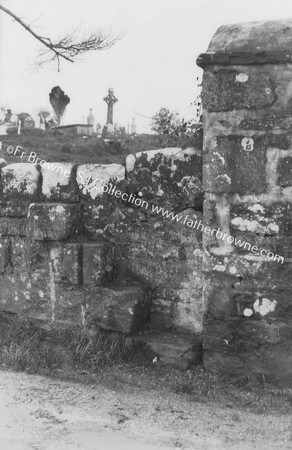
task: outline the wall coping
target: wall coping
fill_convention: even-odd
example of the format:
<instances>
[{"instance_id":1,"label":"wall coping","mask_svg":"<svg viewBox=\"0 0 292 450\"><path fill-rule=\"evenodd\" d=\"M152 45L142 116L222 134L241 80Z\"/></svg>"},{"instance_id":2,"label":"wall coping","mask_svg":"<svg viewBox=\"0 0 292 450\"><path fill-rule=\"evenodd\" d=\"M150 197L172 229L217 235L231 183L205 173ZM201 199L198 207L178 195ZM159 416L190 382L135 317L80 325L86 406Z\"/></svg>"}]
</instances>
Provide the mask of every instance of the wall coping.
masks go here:
<instances>
[{"instance_id":1,"label":"wall coping","mask_svg":"<svg viewBox=\"0 0 292 450\"><path fill-rule=\"evenodd\" d=\"M236 52L208 52L200 54L197 59L196 62L197 65L202 68L209 65L253 65L276 64L283 64L292 63L292 51L289 52L285 51L281 52L271 51L264 51L256 53Z\"/></svg>"},{"instance_id":2,"label":"wall coping","mask_svg":"<svg viewBox=\"0 0 292 450\"><path fill-rule=\"evenodd\" d=\"M258 22L249 22L236 24L224 25L219 28L214 35L211 40L207 51L199 56L197 60L197 65L201 67L214 64L223 65L246 65L269 64L279 64L290 63L292 60L292 19Z\"/></svg>"}]
</instances>

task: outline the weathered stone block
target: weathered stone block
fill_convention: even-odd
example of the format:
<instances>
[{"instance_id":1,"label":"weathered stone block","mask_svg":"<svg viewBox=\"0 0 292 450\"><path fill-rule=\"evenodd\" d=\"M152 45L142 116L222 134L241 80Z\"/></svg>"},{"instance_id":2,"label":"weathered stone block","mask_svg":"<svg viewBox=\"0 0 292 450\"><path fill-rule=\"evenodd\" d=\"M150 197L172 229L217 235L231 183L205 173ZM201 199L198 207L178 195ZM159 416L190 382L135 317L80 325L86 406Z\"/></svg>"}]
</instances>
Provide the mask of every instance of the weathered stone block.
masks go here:
<instances>
[{"instance_id":1,"label":"weathered stone block","mask_svg":"<svg viewBox=\"0 0 292 450\"><path fill-rule=\"evenodd\" d=\"M94 200L100 197L109 190L109 185L111 181L114 186L118 181L123 181L125 178L125 167L119 164L87 164L78 166L77 171L76 177L80 195L88 200Z\"/></svg>"},{"instance_id":2,"label":"weathered stone block","mask_svg":"<svg viewBox=\"0 0 292 450\"><path fill-rule=\"evenodd\" d=\"M230 318L223 321L217 320L207 320L204 324L204 349L214 351L216 350L220 352L232 355L238 352L246 352L250 351L251 354L257 351L261 345L274 345L281 342L281 338L279 333L280 325L263 321L258 321L252 318L246 318L242 319L238 318Z\"/></svg>"},{"instance_id":3,"label":"weathered stone block","mask_svg":"<svg viewBox=\"0 0 292 450\"><path fill-rule=\"evenodd\" d=\"M207 308L205 315L206 321L212 318L215 320L220 319L224 320L232 317L249 318L253 318L260 320L276 321L281 320L285 321L290 316L292 289L291 285L292 275L291 264L280 265L273 261L269 262L248 260L243 257L236 257L235 255L231 257L224 257L220 264L217 257L217 264L213 267L212 272L208 268L208 277L205 281L205 299Z\"/></svg>"},{"instance_id":4,"label":"weathered stone block","mask_svg":"<svg viewBox=\"0 0 292 450\"><path fill-rule=\"evenodd\" d=\"M216 193L225 192L231 192L241 194L259 194L266 191L266 174L265 170L266 160L266 143L264 138L260 137L255 137L251 138L243 136L222 136L217 138L217 144L211 148L204 158L204 184L206 192L212 192Z\"/></svg>"},{"instance_id":5,"label":"weathered stone block","mask_svg":"<svg viewBox=\"0 0 292 450\"><path fill-rule=\"evenodd\" d=\"M28 163L14 163L1 168L1 179L3 190L3 194L8 197L16 195L22 197L29 197L33 201L36 197L38 193L40 186L40 174L38 169L35 165Z\"/></svg>"},{"instance_id":6,"label":"weathered stone block","mask_svg":"<svg viewBox=\"0 0 292 450\"><path fill-rule=\"evenodd\" d=\"M168 330L174 327L174 319L175 303L179 300L176 289L170 290L166 285L162 285L155 289L152 295L150 310L150 323L151 329L155 331L160 330L158 331Z\"/></svg>"},{"instance_id":7,"label":"weathered stone block","mask_svg":"<svg viewBox=\"0 0 292 450\"><path fill-rule=\"evenodd\" d=\"M283 150L287 150L291 147L292 143L292 134L288 132L289 133L286 132L282 133L278 133L276 134L270 133L267 135L268 147L275 148Z\"/></svg>"},{"instance_id":8,"label":"weathered stone block","mask_svg":"<svg viewBox=\"0 0 292 450\"><path fill-rule=\"evenodd\" d=\"M174 306L173 319L173 325L176 330L187 333L201 333L203 326L203 315L202 292L201 276L198 274L194 274L194 280L189 279L189 290L185 282L185 288L177 291L177 301Z\"/></svg>"},{"instance_id":9,"label":"weathered stone block","mask_svg":"<svg viewBox=\"0 0 292 450\"><path fill-rule=\"evenodd\" d=\"M269 73L262 71L251 70L247 67L242 70L243 71L230 69L226 70L206 70L203 77L203 107L212 112L225 111L248 109L258 109L272 105L276 101L276 96L274 84Z\"/></svg>"},{"instance_id":10,"label":"weathered stone block","mask_svg":"<svg viewBox=\"0 0 292 450\"><path fill-rule=\"evenodd\" d=\"M262 319L270 321L274 321L280 318L284 320L291 315L291 309L290 300L292 293L292 289L287 291L283 290L280 295L272 291L266 290L266 293L258 292L235 293L233 296L233 305L232 315L240 317L251 317L257 319Z\"/></svg>"},{"instance_id":11,"label":"weathered stone block","mask_svg":"<svg viewBox=\"0 0 292 450\"><path fill-rule=\"evenodd\" d=\"M231 252L253 256L264 250L263 257L267 258L267 255L272 258L271 251L278 257L287 255L289 247L288 243L292 228L292 217L290 205L276 202L262 203L259 201L255 203L256 197L248 203L232 203L232 196L225 194L206 194L204 206L204 225L212 229L212 234L203 233L204 246L213 254L220 256L228 256Z\"/></svg>"},{"instance_id":12,"label":"weathered stone block","mask_svg":"<svg viewBox=\"0 0 292 450\"><path fill-rule=\"evenodd\" d=\"M140 331L148 318L150 301L148 291L141 287L136 286L132 287L127 287L112 289L95 287L86 290L86 307L88 315L88 320L102 328L123 333L128 334Z\"/></svg>"},{"instance_id":13,"label":"weathered stone block","mask_svg":"<svg viewBox=\"0 0 292 450\"><path fill-rule=\"evenodd\" d=\"M26 222L27 222L25 218L5 217L0 217L0 236L25 236L26 234Z\"/></svg>"},{"instance_id":14,"label":"weathered stone block","mask_svg":"<svg viewBox=\"0 0 292 450\"><path fill-rule=\"evenodd\" d=\"M83 283L85 286L90 285L95 285L99 286L112 279L113 271L113 247L111 244L104 242L92 242L90 243L86 243L82 245L82 256L83 278Z\"/></svg>"},{"instance_id":15,"label":"weathered stone block","mask_svg":"<svg viewBox=\"0 0 292 450\"><path fill-rule=\"evenodd\" d=\"M127 209L122 207L118 207L116 203L113 198L109 197L108 199L101 199L100 201L88 202L83 202L83 218L82 222L83 232L87 237L93 240L97 240L104 236L105 238L105 231L116 226L126 228L126 225L123 226L123 221L127 214Z\"/></svg>"},{"instance_id":16,"label":"weathered stone block","mask_svg":"<svg viewBox=\"0 0 292 450\"><path fill-rule=\"evenodd\" d=\"M288 157L281 160L279 166L279 184L282 186L292 186L292 157Z\"/></svg>"},{"instance_id":17,"label":"weathered stone block","mask_svg":"<svg viewBox=\"0 0 292 450\"><path fill-rule=\"evenodd\" d=\"M271 113L265 113L258 118L251 117L251 118L242 120L239 125L239 129L243 130L264 131L287 130L291 130L292 118L288 115L282 115L278 114L276 115L270 112ZM269 145L275 147L282 149L286 149L290 146L289 141L291 144L291 135L288 135L290 140L285 139L285 135L280 135L270 134L268 135ZM276 141L276 146L272 143Z\"/></svg>"},{"instance_id":18,"label":"weathered stone block","mask_svg":"<svg viewBox=\"0 0 292 450\"><path fill-rule=\"evenodd\" d=\"M51 320L52 312L50 297L52 290L51 280L54 272L50 269L50 262L48 248L44 243L31 243L27 240L22 238L11 238L11 261L5 276L0 278L1 290L1 308L4 310L25 315L42 320Z\"/></svg>"},{"instance_id":19,"label":"weathered stone block","mask_svg":"<svg viewBox=\"0 0 292 450\"><path fill-rule=\"evenodd\" d=\"M269 236L273 236L283 232L283 221L286 214L286 205L276 204L269 206L258 203L247 204L231 205L230 212L230 217L231 221L230 223L232 232L241 232L246 233L246 241L248 236L247 233Z\"/></svg>"},{"instance_id":20,"label":"weathered stone block","mask_svg":"<svg viewBox=\"0 0 292 450\"><path fill-rule=\"evenodd\" d=\"M85 295L83 290L79 288L79 289L68 286L61 285L57 285L55 288L55 292L54 303L52 303L52 325L64 328L81 326L85 327L86 323L85 302Z\"/></svg>"},{"instance_id":21,"label":"weathered stone block","mask_svg":"<svg viewBox=\"0 0 292 450\"><path fill-rule=\"evenodd\" d=\"M153 224L150 222L145 223L144 227L137 227L129 236L127 255L128 264L130 268L154 288L158 286L165 285L169 289L179 284L186 278L188 269L199 267L200 263L201 233L202 232L193 227L189 227L183 223L185 219L188 215L191 220L199 222L201 216L201 212L193 212L193 214L185 212L181 214L182 218L181 224L165 220L157 223L153 230Z\"/></svg>"},{"instance_id":22,"label":"weathered stone block","mask_svg":"<svg viewBox=\"0 0 292 450\"><path fill-rule=\"evenodd\" d=\"M30 278L27 274L15 275L14 273L0 278L0 285L1 292L0 303L0 309L43 321L46 327L56 326L60 328L71 326L85 325L85 317L84 294L82 290L56 283L53 270L54 269L50 269L45 279L42 270L35 271Z\"/></svg>"},{"instance_id":23,"label":"weathered stone block","mask_svg":"<svg viewBox=\"0 0 292 450\"><path fill-rule=\"evenodd\" d=\"M135 155L128 155L126 162L130 191L134 194L140 193L141 199L152 204L163 204L164 208L179 209L184 209L187 205L201 211L202 203L202 174L201 151L194 148L188 148L183 150L180 148L167 148L165 149L153 150L144 152L140 152Z\"/></svg>"},{"instance_id":24,"label":"weathered stone block","mask_svg":"<svg viewBox=\"0 0 292 450\"><path fill-rule=\"evenodd\" d=\"M76 235L80 232L81 214L81 208L80 204L50 203L34 203L29 206L28 217L27 232L29 237L34 240L62 240Z\"/></svg>"},{"instance_id":25,"label":"weathered stone block","mask_svg":"<svg viewBox=\"0 0 292 450\"><path fill-rule=\"evenodd\" d=\"M50 252L54 267L55 279L58 282L69 284L78 285L82 283L82 244L78 243L68 243L64 244L58 244L57 246L53 245L51 247Z\"/></svg>"},{"instance_id":26,"label":"weathered stone block","mask_svg":"<svg viewBox=\"0 0 292 450\"><path fill-rule=\"evenodd\" d=\"M171 298L171 294L167 295L167 298L160 298L159 294L156 293L151 302L150 313L150 325L153 330L168 330L173 328L173 317L174 299Z\"/></svg>"},{"instance_id":27,"label":"weathered stone block","mask_svg":"<svg viewBox=\"0 0 292 450\"><path fill-rule=\"evenodd\" d=\"M256 350L239 351L230 353L228 352L221 352L209 350L204 351L204 366L211 372L218 374L226 379L230 378L234 380L257 378L263 380L267 383L271 383L283 387L287 386L291 387L291 368L292 364L291 351L291 345L289 341L285 343L283 342L275 344L259 346Z\"/></svg>"},{"instance_id":28,"label":"weathered stone block","mask_svg":"<svg viewBox=\"0 0 292 450\"><path fill-rule=\"evenodd\" d=\"M20 197L15 196L12 200L7 200L0 204L0 216L17 217L19 217L26 218L29 206L31 203L31 201L24 200Z\"/></svg>"},{"instance_id":29,"label":"weathered stone block","mask_svg":"<svg viewBox=\"0 0 292 450\"><path fill-rule=\"evenodd\" d=\"M76 285L78 281L74 277L75 268L73 263L71 267L67 267L67 274L68 278L64 283L60 283L60 272L58 271L62 246L53 245L49 242L36 241L32 241L22 238L11 238L11 254L4 276L0 278L0 285L1 293L0 308L3 310L26 315L29 317L44 321L47 326L51 326L58 321L58 326L73 325L80 325L85 316L84 303L84 296L83 291L71 285L74 281ZM71 244L65 244L66 250L70 251ZM70 276L68 272L73 271ZM66 260L66 255L62 261ZM66 263L72 262L72 259Z\"/></svg>"},{"instance_id":30,"label":"weathered stone block","mask_svg":"<svg viewBox=\"0 0 292 450\"><path fill-rule=\"evenodd\" d=\"M27 239L20 237L11 237L11 264L13 269L13 273L17 276L22 276L27 278L27 280L31 277L39 276L41 271L43 272L43 276L47 281L49 270L48 262L50 261L50 250L47 244L42 242L32 241L32 242Z\"/></svg>"},{"instance_id":31,"label":"weathered stone block","mask_svg":"<svg viewBox=\"0 0 292 450\"><path fill-rule=\"evenodd\" d=\"M186 370L195 365L199 364L202 359L202 353L201 342L199 338L195 336L190 336L185 334L179 333L172 334L168 333L146 333L141 335L128 338L128 343L135 349L144 354L145 361L161 365L176 368L180 370Z\"/></svg>"},{"instance_id":32,"label":"weathered stone block","mask_svg":"<svg viewBox=\"0 0 292 450\"><path fill-rule=\"evenodd\" d=\"M265 248L269 248L275 255L279 255L283 257L285 261L285 262L290 263L292 262L292 236L282 236L274 243L274 247L273 245L266 246Z\"/></svg>"},{"instance_id":33,"label":"weathered stone block","mask_svg":"<svg viewBox=\"0 0 292 450\"><path fill-rule=\"evenodd\" d=\"M75 202L78 200L77 187L75 179L76 169L74 164L70 163L60 163L47 163L47 165L41 169L42 177L42 194L46 199L51 200L59 200Z\"/></svg>"},{"instance_id":34,"label":"weathered stone block","mask_svg":"<svg viewBox=\"0 0 292 450\"><path fill-rule=\"evenodd\" d=\"M230 53L236 52L240 55L254 56L259 58L263 55L267 56L267 52L279 53L283 52L285 57L289 58L292 41L290 30L292 23L291 19L285 19L283 20L273 20L258 22L248 22L224 25L220 26L212 38L208 48L208 52L215 53L221 52ZM283 39L278 39L280 35Z\"/></svg>"},{"instance_id":35,"label":"weathered stone block","mask_svg":"<svg viewBox=\"0 0 292 450\"><path fill-rule=\"evenodd\" d=\"M231 378L236 377L244 378L254 375L259 375L263 376L266 382L272 382L280 385L291 386L291 368L292 360L290 348L291 329L291 325L285 331L285 335L281 333L283 326L281 323L268 323L264 321L258 321L254 319L243 319L235 318L222 321L218 320L206 321L204 325L203 348L204 346L204 366L212 372L216 372L222 376Z\"/></svg>"}]
</instances>

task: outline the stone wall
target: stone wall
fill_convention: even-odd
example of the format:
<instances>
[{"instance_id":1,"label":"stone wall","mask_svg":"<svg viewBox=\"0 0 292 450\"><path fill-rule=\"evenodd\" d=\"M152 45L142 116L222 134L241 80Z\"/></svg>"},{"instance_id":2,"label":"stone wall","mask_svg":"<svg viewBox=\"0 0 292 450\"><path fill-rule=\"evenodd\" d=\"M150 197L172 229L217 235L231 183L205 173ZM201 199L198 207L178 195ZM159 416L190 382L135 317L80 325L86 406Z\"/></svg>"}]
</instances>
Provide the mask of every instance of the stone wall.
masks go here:
<instances>
[{"instance_id":1,"label":"stone wall","mask_svg":"<svg viewBox=\"0 0 292 450\"><path fill-rule=\"evenodd\" d=\"M142 154L130 155L124 165L115 164L103 165L98 164L76 165L69 163L18 163L6 165L5 161L1 161L0 246L0 310L20 314L40 321L48 327L80 326L87 330L97 327L129 334L137 333L144 329L162 332L174 330L195 335L200 334L202 330L201 266L202 248L200 233L189 229L185 225L152 210L152 205L163 207L169 213L202 217L201 155L198 149L171 148L146 152Z\"/></svg>"},{"instance_id":2,"label":"stone wall","mask_svg":"<svg viewBox=\"0 0 292 450\"><path fill-rule=\"evenodd\" d=\"M204 68L203 83L203 112L204 116L203 175L205 196L204 211L204 223L215 228L219 227L225 233L266 251L265 255L257 254L248 247L240 247L221 239L205 234L203 239L206 258L204 265L205 280L204 297L205 308L203 345L204 351L204 364L209 370L232 376L250 376L255 373L266 380L284 384L291 384L292 376L292 261L291 257L292 227L292 71L291 57L292 20L283 22L254 23L221 27L214 36L207 52L199 57L197 63ZM268 251L284 257L277 261L266 257Z\"/></svg>"},{"instance_id":3,"label":"stone wall","mask_svg":"<svg viewBox=\"0 0 292 450\"><path fill-rule=\"evenodd\" d=\"M29 316L51 327L81 326L86 330L102 328L144 339L164 361L184 368L200 360L200 337L203 333L204 366L211 371L233 377L257 377L280 384L292 385L292 250L292 51L292 21L224 26L217 31L206 53L199 56L198 63L203 69L203 185L201 150L194 148L172 148L129 155L124 165L46 163L41 160L40 165L19 163L7 165L1 160L0 227L0 310ZM192 225L198 222L206 227L202 238L201 230Z\"/></svg>"}]
</instances>

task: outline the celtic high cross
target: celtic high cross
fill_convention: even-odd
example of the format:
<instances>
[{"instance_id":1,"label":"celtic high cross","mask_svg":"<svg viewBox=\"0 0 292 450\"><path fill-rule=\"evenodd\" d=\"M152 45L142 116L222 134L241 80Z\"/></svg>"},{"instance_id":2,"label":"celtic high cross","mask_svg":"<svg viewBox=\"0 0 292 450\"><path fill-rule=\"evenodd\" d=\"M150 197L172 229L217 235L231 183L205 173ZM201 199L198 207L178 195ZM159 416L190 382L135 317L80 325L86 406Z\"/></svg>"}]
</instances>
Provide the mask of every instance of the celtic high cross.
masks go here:
<instances>
[{"instance_id":1,"label":"celtic high cross","mask_svg":"<svg viewBox=\"0 0 292 450\"><path fill-rule=\"evenodd\" d=\"M108 94L103 100L107 103L108 107L107 112L107 124L113 124L113 106L118 100L114 95L114 91L111 87L110 89L109 87Z\"/></svg>"}]
</instances>

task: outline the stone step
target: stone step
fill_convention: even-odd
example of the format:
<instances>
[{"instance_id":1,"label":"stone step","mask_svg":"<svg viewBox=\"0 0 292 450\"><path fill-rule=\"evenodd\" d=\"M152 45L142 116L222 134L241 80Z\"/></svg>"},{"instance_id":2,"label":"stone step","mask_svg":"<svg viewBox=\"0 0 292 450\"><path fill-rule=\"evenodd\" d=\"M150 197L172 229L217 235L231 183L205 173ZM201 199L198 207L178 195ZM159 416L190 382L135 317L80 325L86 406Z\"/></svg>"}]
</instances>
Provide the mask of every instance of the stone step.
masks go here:
<instances>
[{"instance_id":1,"label":"stone step","mask_svg":"<svg viewBox=\"0 0 292 450\"><path fill-rule=\"evenodd\" d=\"M86 289L86 307L88 320L91 324L111 331L120 332L125 334L136 333L141 331L149 316L149 304L150 306L149 290L141 286L129 286L113 288L109 288L94 286L88 286Z\"/></svg>"},{"instance_id":2,"label":"stone step","mask_svg":"<svg viewBox=\"0 0 292 450\"><path fill-rule=\"evenodd\" d=\"M126 339L127 345L132 346L134 353L137 352L142 355L144 360L152 363L175 368L182 370L188 370L191 366L200 364L202 360L202 345L200 337L196 335L191 335L183 333L168 332L162 333L147 332L143 334L132 336Z\"/></svg>"}]
</instances>

